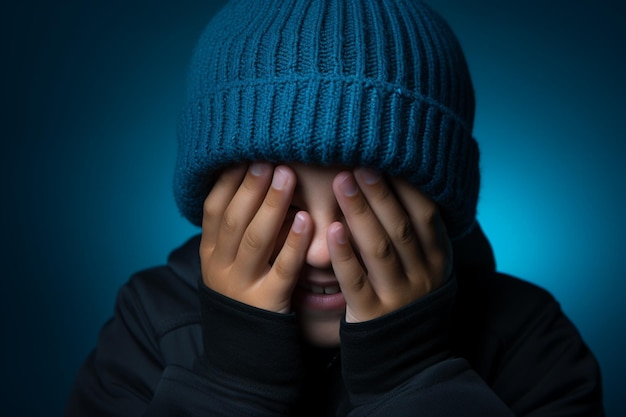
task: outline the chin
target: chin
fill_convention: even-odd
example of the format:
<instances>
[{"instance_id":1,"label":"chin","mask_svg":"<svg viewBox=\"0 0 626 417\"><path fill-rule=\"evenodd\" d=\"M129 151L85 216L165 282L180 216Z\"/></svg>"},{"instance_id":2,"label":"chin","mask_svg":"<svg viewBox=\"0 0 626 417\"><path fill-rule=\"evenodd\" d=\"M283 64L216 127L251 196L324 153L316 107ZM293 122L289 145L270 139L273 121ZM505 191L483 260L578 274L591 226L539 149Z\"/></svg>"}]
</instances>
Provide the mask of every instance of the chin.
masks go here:
<instances>
[{"instance_id":1,"label":"chin","mask_svg":"<svg viewBox=\"0 0 626 417\"><path fill-rule=\"evenodd\" d=\"M327 318L322 319L318 317L309 317L305 314L299 316L300 330L305 341L314 346L326 348L337 347L340 345L340 340L339 331L341 319L343 314L339 317Z\"/></svg>"}]
</instances>

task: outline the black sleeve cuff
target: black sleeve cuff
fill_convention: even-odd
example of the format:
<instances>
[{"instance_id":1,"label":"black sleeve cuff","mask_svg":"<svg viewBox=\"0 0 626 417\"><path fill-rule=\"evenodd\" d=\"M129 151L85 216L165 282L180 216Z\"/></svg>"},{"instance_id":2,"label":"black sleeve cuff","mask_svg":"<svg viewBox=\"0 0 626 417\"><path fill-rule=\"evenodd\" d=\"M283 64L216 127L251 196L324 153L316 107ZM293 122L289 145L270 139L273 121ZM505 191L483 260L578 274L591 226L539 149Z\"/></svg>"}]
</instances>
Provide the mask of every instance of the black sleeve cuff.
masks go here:
<instances>
[{"instance_id":1,"label":"black sleeve cuff","mask_svg":"<svg viewBox=\"0 0 626 417\"><path fill-rule=\"evenodd\" d=\"M352 401L356 403L369 401L371 396L384 394L403 383L430 366L451 357L448 345L450 320L457 287L454 275L441 287L424 297L400 309L376 319L360 323L347 323L343 320L341 326L341 351L344 380Z\"/></svg>"},{"instance_id":2,"label":"black sleeve cuff","mask_svg":"<svg viewBox=\"0 0 626 417\"><path fill-rule=\"evenodd\" d=\"M222 295L210 289L200 282L199 287L199 296L201 305L204 352L203 359L196 364L198 371L213 379L223 383L227 380L243 389L247 387L253 390L266 393L270 396L284 400L295 399L300 385L301 361L298 331L294 314L282 314L256 308L239 302Z\"/></svg>"}]
</instances>

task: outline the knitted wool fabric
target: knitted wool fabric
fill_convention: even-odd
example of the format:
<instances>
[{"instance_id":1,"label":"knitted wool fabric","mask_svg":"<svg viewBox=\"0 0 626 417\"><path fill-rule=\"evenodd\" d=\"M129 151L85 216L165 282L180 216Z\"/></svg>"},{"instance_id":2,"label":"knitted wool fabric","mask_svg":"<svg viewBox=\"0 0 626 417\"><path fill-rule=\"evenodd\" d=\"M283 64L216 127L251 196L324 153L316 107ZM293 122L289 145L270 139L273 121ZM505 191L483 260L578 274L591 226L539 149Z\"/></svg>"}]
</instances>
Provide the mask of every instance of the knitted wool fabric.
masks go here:
<instances>
[{"instance_id":1,"label":"knitted wool fabric","mask_svg":"<svg viewBox=\"0 0 626 417\"><path fill-rule=\"evenodd\" d=\"M441 17L422 2L411 0L232 0L213 18L199 40L191 61L186 105L178 127L178 153L174 184L176 201L183 215L195 224L201 225L203 203L220 169L236 162L262 160L278 163L300 162L323 165L367 166L391 176L402 176L439 204L451 239L460 238L474 226L479 186L478 147L472 136L474 112L474 92L465 59L455 36Z\"/></svg>"}]
</instances>

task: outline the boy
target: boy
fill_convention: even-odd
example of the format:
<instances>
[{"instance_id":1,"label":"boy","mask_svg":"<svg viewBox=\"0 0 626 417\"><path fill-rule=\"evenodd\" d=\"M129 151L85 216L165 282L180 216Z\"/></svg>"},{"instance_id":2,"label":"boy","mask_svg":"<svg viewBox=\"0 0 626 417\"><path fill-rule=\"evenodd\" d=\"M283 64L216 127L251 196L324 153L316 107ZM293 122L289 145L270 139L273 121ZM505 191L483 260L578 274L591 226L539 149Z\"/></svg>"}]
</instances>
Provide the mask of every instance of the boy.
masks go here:
<instances>
[{"instance_id":1,"label":"boy","mask_svg":"<svg viewBox=\"0 0 626 417\"><path fill-rule=\"evenodd\" d=\"M443 20L422 2L404 0L233 0L213 19L199 41L191 65L187 105L181 117L174 193L183 215L202 227L202 234L172 253L167 266L140 272L120 291L114 318L103 328L97 348L82 368L67 408L67 415L120 415L367 416L603 415L599 374L594 358L550 295L534 286L496 272L491 250L475 219L479 185L478 148L471 134L475 101L466 62L454 36Z\"/></svg>"}]
</instances>

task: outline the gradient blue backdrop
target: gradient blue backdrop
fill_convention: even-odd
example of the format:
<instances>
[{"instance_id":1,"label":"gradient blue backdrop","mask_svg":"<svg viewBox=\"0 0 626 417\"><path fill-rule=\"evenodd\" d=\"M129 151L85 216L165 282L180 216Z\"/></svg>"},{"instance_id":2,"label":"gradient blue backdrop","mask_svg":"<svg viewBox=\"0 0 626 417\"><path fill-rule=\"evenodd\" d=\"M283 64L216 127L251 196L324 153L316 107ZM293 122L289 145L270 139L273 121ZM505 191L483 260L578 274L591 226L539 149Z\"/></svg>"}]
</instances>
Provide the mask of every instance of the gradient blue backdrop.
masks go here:
<instances>
[{"instance_id":1,"label":"gradient blue backdrop","mask_svg":"<svg viewBox=\"0 0 626 417\"><path fill-rule=\"evenodd\" d=\"M2 11L2 39L7 43L3 60L3 75L2 210L2 388L1 415L59 415L78 366L95 343L98 330L112 312L116 291L135 270L163 263L169 251L197 231L178 214L170 193L175 151L175 123L183 98L185 71L194 41L210 16L223 1L50 1L30 0ZM494 245L500 269L542 285L555 294L600 361L604 375L607 415L626 416L621 384L626 368L624 254L626 246L624 122L626 118L626 6L619 0L529 1L520 2L431 0L431 4L447 18L464 46L475 82L478 104L475 134L482 148L483 185L478 217Z\"/></svg>"}]
</instances>

